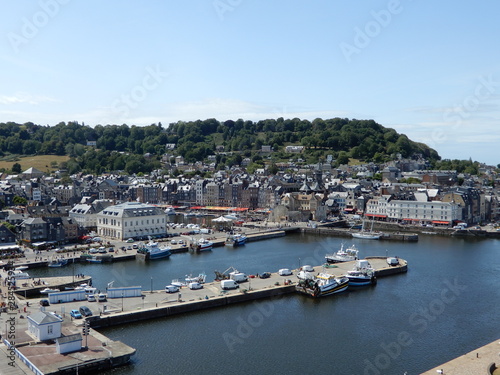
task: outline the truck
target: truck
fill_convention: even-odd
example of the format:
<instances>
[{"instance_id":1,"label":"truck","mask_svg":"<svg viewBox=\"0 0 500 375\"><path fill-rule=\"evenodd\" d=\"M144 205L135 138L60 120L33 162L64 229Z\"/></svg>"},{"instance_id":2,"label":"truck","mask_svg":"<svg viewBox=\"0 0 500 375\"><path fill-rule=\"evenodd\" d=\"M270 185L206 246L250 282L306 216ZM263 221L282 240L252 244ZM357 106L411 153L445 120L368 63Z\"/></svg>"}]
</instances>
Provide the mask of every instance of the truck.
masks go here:
<instances>
[{"instance_id":1,"label":"truck","mask_svg":"<svg viewBox=\"0 0 500 375\"><path fill-rule=\"evenodd\" d=\"M59 303L64 303L76 301L81 301L86 300L86 294L84 290L72 290L74 291L55 292L51 293L50 292L48 296L50 304Z\"/></svg>"},{"instance_id":2,"label":"truck","mask_svg":"<svg viewBox=\"0 0 500 375\"><path fill-rule=\"evenodd\" d=\"M239 288L239 284L234 280L231 279L227 280L223 280L220 282L221 288L221 289L226 290L234 289Z\"/></svg>"}]
</instances>

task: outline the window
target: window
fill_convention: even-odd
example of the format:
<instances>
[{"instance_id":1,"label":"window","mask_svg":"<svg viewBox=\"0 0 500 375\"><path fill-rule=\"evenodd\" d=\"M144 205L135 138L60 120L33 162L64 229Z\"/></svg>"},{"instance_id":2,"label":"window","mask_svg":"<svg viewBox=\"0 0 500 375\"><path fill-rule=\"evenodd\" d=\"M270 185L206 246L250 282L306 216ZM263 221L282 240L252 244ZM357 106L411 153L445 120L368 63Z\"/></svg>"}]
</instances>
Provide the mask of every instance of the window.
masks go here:
<instances>
[{"instance_id":1,"label":"window","mask_svg":"<svg viewBox=\"0 0 500 375\"><path fill-rule=\"evenodd\" d=\"M46 333L51 334L53 333L53 326L51 325L49 325L47 326L48 332Z\"/></svg>"}]
</instances>

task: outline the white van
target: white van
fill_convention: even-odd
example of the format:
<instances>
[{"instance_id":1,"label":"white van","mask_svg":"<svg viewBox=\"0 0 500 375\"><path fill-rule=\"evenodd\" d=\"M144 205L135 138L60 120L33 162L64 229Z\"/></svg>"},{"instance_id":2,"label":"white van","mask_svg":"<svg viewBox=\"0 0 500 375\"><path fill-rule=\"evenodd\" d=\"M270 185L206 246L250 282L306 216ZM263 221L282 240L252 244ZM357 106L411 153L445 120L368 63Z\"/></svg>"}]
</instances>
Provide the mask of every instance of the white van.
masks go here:
<instances>
[{"instance_id":1,"label":"white van","mask_svg":"<svg viewBox=\"0 0 500 375\"><path fill-rule=\"evenodd\" d=\"M230 275L230 279L231 279L238 283L245 282L249 279L248 278L246 274L239 272L232 272L228 275Z\"/></svg>"},{"instance_id":2,"label":"white van","mask_svg":"<svg viewBox=\"0 0 500 375\"><path fill-rule=\"evenodd\" d=\"M229 279L230 280L222 280L220 284L221 284L221 289L225 290L234 289L238 288L239 286L237 282L233 280Z\"/></svg>"},{"instance_id":3,"label":"white van","mask_svg":"<svg viewBox=\"0 0 500 375\"><path fill-rule=\"evenodd\" d=\"M203 285L201 283L197 282L192 282L188 284L189 289L194 290L203 288Z\"/></svg>"},{"instance_id":4,"label":"white van","mask_svg":"<svg viewBox=\"0 0 500 375\"><path fill-rule=\"evenodd\" d=\"M179 287L175 285L168 285L165 287L165 291L168 293L174 293L179 291Z\"/></svg>"}]
</instances>

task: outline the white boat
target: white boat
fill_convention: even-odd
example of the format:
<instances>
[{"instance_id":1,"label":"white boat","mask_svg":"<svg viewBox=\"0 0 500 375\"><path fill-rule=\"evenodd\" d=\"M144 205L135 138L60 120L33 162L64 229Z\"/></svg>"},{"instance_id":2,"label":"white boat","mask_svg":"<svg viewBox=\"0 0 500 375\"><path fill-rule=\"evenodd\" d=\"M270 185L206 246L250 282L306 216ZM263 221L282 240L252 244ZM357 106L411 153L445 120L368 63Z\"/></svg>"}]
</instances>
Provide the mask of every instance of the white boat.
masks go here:
<instances>
[{"instance_id":1,"label":"white boat","mask_svg":"<svg viewBox=\"0 0 500 375\"><path fill-rule=\"evenodd\" d=\"M247 236L243 234L235 234L227 237L225 241L225 245L236 247L236 246L240 246L245 244L247 240Z\"/></svg>"},{"instance_id":2,"label":"white boat","mask_svg":"<svg viewBox=\"0 0 500 375\"><path fill-rule=\"evenodd\" d=\"M355 265L353 269L347 272L347 276L351 286L361 286L373 284L377 284L376 283L375 271L369 262L365 259L361 260L357 260Z\"/></svg>"},{"instance_id":3,"label":"white boat","mask_svg":"<svg viewBox=\"0 0 500 375\"><path fill-rule=\"evenodd\" d=\"M22 271L24 271L28 269L30 267L26 266L19 266L15 268L15 270Z\"/></svg>"},{"instance_id":4,"label":"white boat","mask_svg":"<svg viewBox=\"0 0 500 375\"><path fill-rule=\"evenodd\" d=\"M365 228L365 222L363 219L363 224L361 230L358 232L352 232L351 234L353 238L363 239L372 240L376 240L380 239L381 236L382 238L383 233L379 232L374 232L373 229L373 221L374 223L373 219L371 223L371 228L368 232Z\"/></svg>"},{"instance_id":5,"label":"white boat","mask_svg":"<svg viewBox=\"0 0 500 375\"><path fill-rule=\"evenodd\" d=\"M9 275L11 278L20 279L28 279L32 277L28 274L28 273L18 269L14 269L11 274L10 272Z\"/></svg>"},{"instance_id":6,"label":"white boat","mask_svg":"<svg viewBox=\"0 0 500 375\"><path fill-rule=\"evenodd\" d=\"M337 277L331 274L325 273L321 273L317 276L311 278L301 279L296 286L296 290L314 297L321 297L339 293L344 291L348 288L349 284L349 279L345 276Z\"/></svg>"},{"instance_id":7,"label":"white boat","mask_svg":"<svg viewBox=\"0 0 500 375\"><path fill-rule=\"evenodd\" d=\"M41 292L39 293L43 294L47 294L61 291L58 289L46 288L39 291Z\"/></svg>"},{"instance_id":8,"label":"white boat","mask_svg":"<svg viewBox=\"0 0 500 375\"><path fill-rule=\"evenodd\" d=\"M186 284L188 284L192 282L197 282L201 284L205 283L206 278L206 274L202 273L201 272L198 276L194 277L190 275L188 276L186 276L185 280ZM173 283L172 285L174 285Z\"/></svg>"},{"instance_id":9,"label":"white boat","mask_svg":"<svg viewBox=\"0 0 500 375\"><path fill-rule=\"evenodd\" d=\"M354 244L349 247L345 250L343 242L340 249L335 253L326 255L325 258L328 263L337 263L357 260L358 258L358 251Z\"/></svg>"},{"instance_id":10,"label":"white boat","mask_svg":"<svg viewBox=\"0 0 500 375\"><path fill-rule=\"evenodd\" d=\"M60 258L61 259L55 259L51 260L48 264L48 267L54 268L58 267L62 267L68 264L68 261L69 260Z\"/></svg>"},{"instance_id":11,"label":"white boat","mask_svg":"<svg viewBox=\"0 0 500 375\"><path fill-rule=\"evenodd\" d=\"M213 244L214 243L204 238L200 238L193 246L195 251L199 252L203 251L207 251L212 250Z\"/></svg>"},{"instance_id":12,"label":"white boat","mask_svg":"<svg viewBox=\"0 0 500 375\"><path fill-rule=\"evenodd\" d=\"M138 257L151 260L167 258L171 255L171 247L167 246L160 247L157 242L151 240L150 237L148 244L142 244L137 251Z\"/></svg>"},{"instance_id":13,"label":"white boat","mask_svg":"<svg viewBox=\"0 0 500 375\"><path fill-rule=\"evenodd\" d=\"M93 256L89 258L87 258L87 262L92 263L102 263L102 258L97 258L97 256Z\"/></svg>"}]
</instances>

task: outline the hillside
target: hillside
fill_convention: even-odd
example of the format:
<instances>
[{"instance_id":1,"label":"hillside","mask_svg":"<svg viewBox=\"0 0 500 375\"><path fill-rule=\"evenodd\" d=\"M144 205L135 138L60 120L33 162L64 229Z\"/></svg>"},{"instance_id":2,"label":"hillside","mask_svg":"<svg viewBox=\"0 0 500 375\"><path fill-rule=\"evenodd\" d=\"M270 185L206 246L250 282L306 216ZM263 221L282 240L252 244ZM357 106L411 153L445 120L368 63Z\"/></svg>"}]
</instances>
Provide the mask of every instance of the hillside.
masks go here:
<instances>
[{"instance_id":1,"label":"hillside","mask_svg":"<svg viewBox=\"0 0 500 375\"><path fill-rule=\"evenodd\" d=\"M214 154L216 146L222 146L230 156L217 155L218 167L239 164L243 157L249 157L256 165L262 165L263 161L260 152L263 145L273 146L272 161L278 162L297 155L284 152L287 145L298 145L306 147L300 157L309 163L324 160L329 154L341 165L350 159L379 162L390 160L399 154L404 158L422 157L434 162L441 159L436 151L423 144L411 141L406 135L397 133L394 129L386 128L372 120L343 119L339 118L307 120L278 118L254 122L241 120L220 122L214 119L200 120L189 122L178 121L164 128L161 123L143 127L123 125L98 125L93 128L76 122L60 123L55 126L43 126L32 123L19 124L10 122L0 124L0 156L7 157L14 155L52 155L67 156L69 160L61 162L59 166L73 173L82 171L96 173L114 170L124 170L128 173L147 172L161 167L160 158L166 151L166 144L176 144L171 156L182 155L187 162L201 161ZM88 146L91 141L96 141L96 147Z\"/></svg>"}]
</instances>

